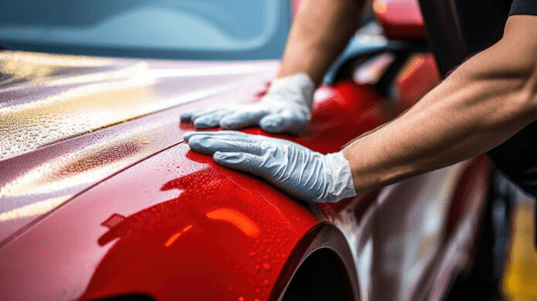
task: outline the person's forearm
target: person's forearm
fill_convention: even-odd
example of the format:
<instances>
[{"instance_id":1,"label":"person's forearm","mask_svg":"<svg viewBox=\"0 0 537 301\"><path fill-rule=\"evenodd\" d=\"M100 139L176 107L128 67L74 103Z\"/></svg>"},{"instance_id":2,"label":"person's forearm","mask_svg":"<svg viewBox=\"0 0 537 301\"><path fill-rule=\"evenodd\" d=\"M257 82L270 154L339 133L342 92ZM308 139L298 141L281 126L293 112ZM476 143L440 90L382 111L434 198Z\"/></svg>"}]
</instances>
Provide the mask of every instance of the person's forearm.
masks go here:
<instances>
[{"instance_id":1,"label":"person's forearm","mask_svg":"<svg viewBox=\"0 0 537 301\"><path fill-rule=\"evenodd\" d=\"M364 191L383 186L413 175L447 166L485 152L505 141L528 124L537 119L537 70L535 46L520 50L520 41L516 37L504 39L497 44L469 60L460 67L441 84L430 92L411 109L397 119L374 132L355 141L344 149L343 153L350 163L354 184L357 191ZM535 31L536 22L530 22L525 33L519 33L526 39L537 39ZM508 23L506 34L511 30Z\"/></svg>"},{"instance_id":2,"label":"person's forearm","mask_svg":"<svg viewBox=\"0 0 537 301\"><path fill-rule=\"evenodd\" d=\"M292 74L307 73L317 87L320 84L325 73L333 62L342 51L352 36L358 29L361 10L363 5L361 0L303 0L295 19L288 41L277 77L281 78Z\"/></svg>"}]
</instances>

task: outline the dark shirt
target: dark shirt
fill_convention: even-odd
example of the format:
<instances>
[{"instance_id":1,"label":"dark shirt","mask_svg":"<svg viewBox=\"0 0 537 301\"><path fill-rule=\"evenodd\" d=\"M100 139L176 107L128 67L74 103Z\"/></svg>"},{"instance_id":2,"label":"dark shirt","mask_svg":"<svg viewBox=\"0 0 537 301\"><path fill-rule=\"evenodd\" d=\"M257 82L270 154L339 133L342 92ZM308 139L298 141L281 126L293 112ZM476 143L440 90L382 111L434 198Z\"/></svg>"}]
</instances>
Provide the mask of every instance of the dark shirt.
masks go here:
<instances>
[{"instance_id":1,"label":"dark shirt","mask_svg":"<svg viewBox=\"0 0 537 301\"><path fill-rule=\"evenodd\" d=\"M521 131L504 143L488 152L489 156L493 159L499 169L522 188L531 194L537 197L537 122L533 122ZM514 0L510 9L509 15L537 15L537 0Z\"/></svg>"},{"instance_id":2,"label":"dark shirt","mask_svg":"<svg viewBox=\"0 0 537 301\"><path fill-rule=\"evenodd\" d=\"M441 73L446 75L457 66L463 63L466 58L491 46L501 39L507 18L511 15L537 15L537 0L419 0L432 49L436 57ZM499 169L514 182L532 195L537 196L537 121L529 125L503 144L489 151L489 155Z\"/></svg>"},{"instance_id":3,"label":"dark shirt","mask_svg":"<svg viewBox=\"0 0 537 301\"><path fill-rule=\"evenodd\" d=\"M512 4L511 9L509 15L537 15L537 0L514 0Z\"/></svg>"}]
</instances>

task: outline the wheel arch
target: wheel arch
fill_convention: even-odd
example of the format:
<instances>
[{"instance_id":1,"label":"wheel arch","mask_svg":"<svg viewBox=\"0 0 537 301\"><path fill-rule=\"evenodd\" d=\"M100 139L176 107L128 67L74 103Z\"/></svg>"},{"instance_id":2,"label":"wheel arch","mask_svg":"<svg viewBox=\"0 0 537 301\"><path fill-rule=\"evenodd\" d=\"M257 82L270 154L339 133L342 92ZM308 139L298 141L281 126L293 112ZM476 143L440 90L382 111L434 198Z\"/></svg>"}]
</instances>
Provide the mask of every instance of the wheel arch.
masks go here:
<instances>
[{"instance_id":1,"label":"wheel arch","mask_svg":"<svg viewBox=\"0 0 537 301\"><path fill-rule=\"evenodd\" d=\"M331 300L337 301L350 300L360 300L360 294L358 278L354 261L349 245L344 235L335 225L328 223L321 223L310 230L298 243L290 255L279 276L268 300L289 301L309 300L307 301L326 300L323 294L329 294ZM301 293L306 287L310 293L306 296ZM317 296L312 299L304 299L312 296Z\"/></svg>"}]
</instances>

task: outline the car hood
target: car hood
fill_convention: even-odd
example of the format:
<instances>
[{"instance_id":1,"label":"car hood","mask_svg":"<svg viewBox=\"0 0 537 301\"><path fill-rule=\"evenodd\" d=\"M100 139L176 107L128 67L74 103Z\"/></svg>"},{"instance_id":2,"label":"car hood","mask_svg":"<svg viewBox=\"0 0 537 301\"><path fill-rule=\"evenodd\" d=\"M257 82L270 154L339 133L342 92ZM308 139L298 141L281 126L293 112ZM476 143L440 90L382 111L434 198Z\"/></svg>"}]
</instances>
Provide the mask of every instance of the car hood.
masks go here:
<instances>
[{"instance_id":1,"label":"car hood","mask_svg":"<svg viewBox=\"0 0 537 301\"><path fill-rule=\"evenodd\" d=\"M2 141L3 156L0 160L0 269L10 275L0 285L0 296L16 296L26 299L91 299L120 294L143 293L162 299L176 299L176 291L164 282L180 283L185 300L221 299L223 292L230 299L267 299L270 292L283 292L282 282L275 282L293 248L301 243L307 247L297 249L298 260L314 239L332 246L331 239L342 235L337 229L326 232L330 224L321 222L335 216L349 201L306 207L258 178L217 166L209 156L192 153L182 139L183 132L193 129L192 125L179 123L180 112L226 102L244 103L259 100L277 70L278 62L190 62L123 60L9 52L2 52L1 120L3 133L8 142ZM378 94L372 89L347 81L322 91L314 104L311 124L301 137L270 135L294 141L316 151L326 153L338 151L347 141L385 122L389 117ZM341 258L351 258L347 265L351 275L355 275L350 253ZM194 283L203 283L203 288L197 295L191 288ZM259 135L269 135L253 127L244 131ZM325 237L320 240L311 231Z\"/></svg>"},{"instance_id":2,"label":"car hood","mask_svg":"<svg viewBox=\"0 0 537 301\"><path fill-rule=\"evenodd\" d=\"M98 182L139 161L181 141L183 131L190 127L179 127L179 114L184 110L206 106L219 101L252 101L266 89L267 83L274 75L279 62L273 61L247 62L192 62L101 58L97 57L58 55L37 53L2 51L0 57L0 168L0 239L4 244L42 216Z\"/></svg>"}]
</instances>

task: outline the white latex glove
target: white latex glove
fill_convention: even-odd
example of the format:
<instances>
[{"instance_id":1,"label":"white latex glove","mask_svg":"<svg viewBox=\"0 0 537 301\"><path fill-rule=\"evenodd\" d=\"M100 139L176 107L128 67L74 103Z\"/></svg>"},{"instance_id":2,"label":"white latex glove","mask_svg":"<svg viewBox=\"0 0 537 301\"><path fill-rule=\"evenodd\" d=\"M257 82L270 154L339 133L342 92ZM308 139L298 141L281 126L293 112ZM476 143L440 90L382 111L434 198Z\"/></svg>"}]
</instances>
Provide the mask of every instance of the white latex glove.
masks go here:
<instances>
[{"instance_id":1,"label":"white latex glove","mask_svg":"<svg viewBox=\"0 0 537 301\"><path fill-rule=\"evenodd\" d=\"M232 131L222 131L218 132L189 132L184 135L184 139L188 142L192 150L208 155L212 155L216 163L223 166L247 172L261 177L295 197L301 200L313 202L336 202L344 198L355 196L356 192L354 188L350 167L348 162L341 152L324 155L292 142L284 140L248 134Z\"/></svg>"},{"instance_id":2,"label":"white latex glove","mask_svg":"<svg viewBox=\"0 0 537 301\"><path fill-rule=\"evenodd\" d=\"M311 118L311 110L315 85L308 75L301 73L275 80L271 85L265 96L257 103L247 104L222 105L205 109L190 111L186 112L181 115L181 121L192 122L196 128L209 128L219 126L225 129L238 129L256 125L260 126L265 131L271 133L287 133L298 134L304 130Z\"/></svg>"}]
</instances>

